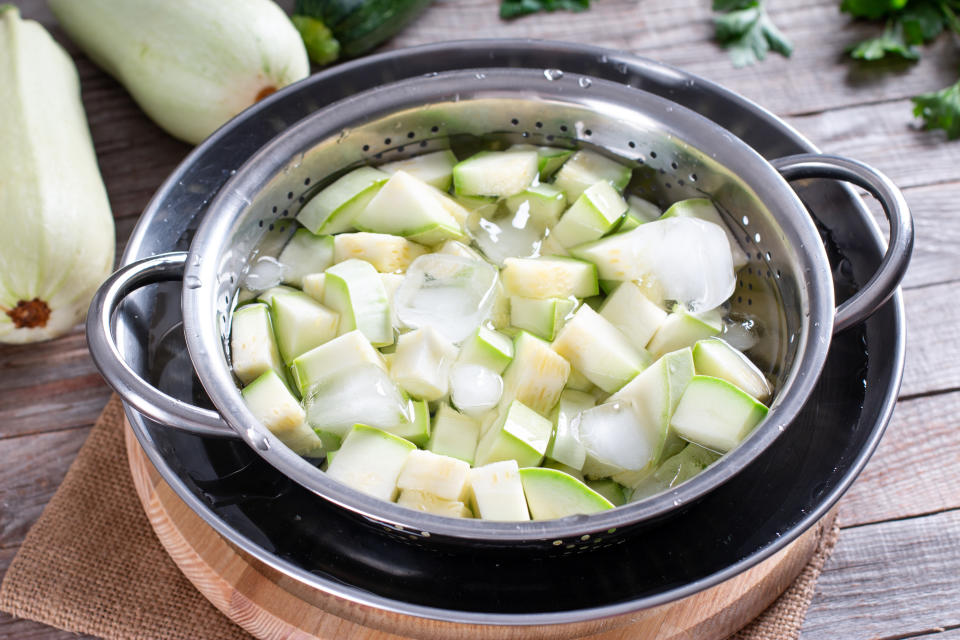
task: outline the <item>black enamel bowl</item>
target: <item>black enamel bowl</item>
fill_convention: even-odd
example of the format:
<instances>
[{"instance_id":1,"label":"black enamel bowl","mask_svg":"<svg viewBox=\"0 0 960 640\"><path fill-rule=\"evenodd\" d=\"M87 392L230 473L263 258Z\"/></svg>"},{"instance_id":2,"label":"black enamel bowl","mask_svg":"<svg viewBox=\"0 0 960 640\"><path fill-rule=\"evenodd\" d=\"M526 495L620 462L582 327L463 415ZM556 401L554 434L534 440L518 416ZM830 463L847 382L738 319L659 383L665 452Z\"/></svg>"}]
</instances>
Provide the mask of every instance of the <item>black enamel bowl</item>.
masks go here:
<instances>
[{"instance_id":1,"label":"black enamel bowl","mask_svg":"<svg viewBox=\"0 0 960 640\"><path fill-rule=\"evenodd\" d=\"M405 532L384 535L384 528L323 501L265 464L245 443L193 436L154 424L128 408L128 417L149 458L182 499L222 535L253 558L291 578L301 588L380 608L443 621L515 625L573 623L613 616L674 600L722 581L771 555L816 522L849 486L874 449L893 409L903 365L904 331L901 300L898 293L865 323L835 335L820 382L792 426L740 473L700 499L638 529L597 541L588 553L512 553L477 543L454 553L407 543ZM209 201L234 170L277 133L328 102L384 82L431 71L482 66L548 66L630 84L685 105L740 136L766 158L817 149L775 117L730 92L682 72L639 59L594 48L550 43L498 41L427 46L366 59L314 76L294 94L281 92L254 109L258 122L270 122L270 129L252 125L252 114L242 115L220 134L217 144L230 150L236 166L203 162L209 148L202 144L161 189L145 213L128 246L124 262L186 247ZM180 330L179 285L161 284L131 295L119 310L117 338L127 362L162 389L186 401L204 403L202 389L193 377ZM833 182L797 182L796 192L816 216L834 272L838 301L869 279L882 261L883 243L874 222L852 191Z\"/></svg>"}]
</instances>

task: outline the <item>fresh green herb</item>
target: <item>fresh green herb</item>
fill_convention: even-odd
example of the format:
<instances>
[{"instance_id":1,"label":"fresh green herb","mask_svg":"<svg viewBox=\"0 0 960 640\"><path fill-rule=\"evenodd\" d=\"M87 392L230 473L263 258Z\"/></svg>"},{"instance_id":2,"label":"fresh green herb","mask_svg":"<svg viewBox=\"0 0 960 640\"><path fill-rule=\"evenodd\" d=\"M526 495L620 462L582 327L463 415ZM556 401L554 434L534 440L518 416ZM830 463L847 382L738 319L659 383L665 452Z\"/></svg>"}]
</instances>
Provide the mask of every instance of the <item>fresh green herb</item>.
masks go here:
<instances>
[{"instance_id":1,"label":"fresh green herb","mask_svg":"<svg viewBox=\"0 0 960 640\"><path fill-rule=\"evenodd\" d=\"M753 64L764 59L771 49L787 57L791 55L793 47L790 42L769 18L762 0L713 0L713 11L726 13L715 18L715 34L718 41L726 47L735 66L740 67Z\"/></svg>"},{"instance_id":2,"label":"fresh green herb","mask_svg":"<svg viewBox=\"0 0 960 640\"><path fill-rule=\"evenodd\" d=\"M919 95L912 99L914 103L914 116L924 119L926 129L942 129L946 132L949 139L955 139L960 137L960 80L955 84L939 91Z\"/></svg>"},{"instance_id":3,"label":"fresh green herb","mask_svg":"<svg viewBox=\"0 0 960 640\"><path fill-rule=\"evenodd\" d=\"M549 12L557 10L567 10L577 12L587 10L590 5L590 0L502 0L500 7L500 18L508 19L542 11Z\"/></svg>"},{"instance_id":4,"label":"fresh green herb","mask_svg":"<svg viewBox=\"0 0 960 640\"><path fill-rule=\"evenodd\" d=\"M851 46L848 50L853 58L869 61L881 60L891 55L912 61L920 59L919 46L931 42L946 30L960 35L960 19L956 16L960 8L960 0L843 0L840 9L856 18L883 20L885 24L882 34ZM927 129L943 129L951 140L960 137L960 82L942 90L923 94L913 98L915 116L922 118Z\"/></svg>"}]
</instances>

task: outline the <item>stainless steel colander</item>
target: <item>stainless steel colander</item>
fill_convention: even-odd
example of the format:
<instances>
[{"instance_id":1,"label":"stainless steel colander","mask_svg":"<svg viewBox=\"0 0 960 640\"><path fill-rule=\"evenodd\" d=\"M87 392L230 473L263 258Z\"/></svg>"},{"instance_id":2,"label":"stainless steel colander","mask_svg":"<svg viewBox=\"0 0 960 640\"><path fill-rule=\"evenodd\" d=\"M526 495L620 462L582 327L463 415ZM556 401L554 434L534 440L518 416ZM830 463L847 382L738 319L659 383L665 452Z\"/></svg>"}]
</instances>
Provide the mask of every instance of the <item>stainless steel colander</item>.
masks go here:
<instances>
[{"instance_id":1,"label":"stainless steel colander","mask_svg":"<svg viewBox=\"0 0 960 640\"><path fill-rule=\"evenodd\" d=\"M109 382L134 408L159 423L201 434L239 437L288 477L343 508L423 541L589 547L625 528L645 523L699 497L741 470L789 426L809 395L822 368L833 332L862 321L893 293L907 265L912 246L912 228L906 204L896 187L877 171L851 160L823 155L791 156L769 163L732 134L694 112L653 94L595 78L549 70L501 69L444 72L388 84L323 108L278 134L227 181L209 207L188 252L166 254L129 265L110 278L96 295L88 319L88 339L94 359ZM749 257L730 303L730 315L753 318L760 341L750 353L776 382L777 392L766 420L736 449L695 478L663 494L600 514L537 522L511 523L452 519L424 514L375 499L330 479L280 443L256 421L244 405L228 364L229 317L240 283L254 256L276 249L294 229L293 217L313 194L350 168L450 147L521 142L596 150L635 167L632 189L663 204L689 197L709 197L717 203ZM217 412L201 409L169 397L145 382L123 361L112 339L111 315L125 295L146 283L183 278L183 326L192 363ZM882 203L891 227L888 253L876 274L857 295L835 310L830 266L816 227L785 179L825 177L850 181L872 192Z\"/></svg>"}]
</instances>

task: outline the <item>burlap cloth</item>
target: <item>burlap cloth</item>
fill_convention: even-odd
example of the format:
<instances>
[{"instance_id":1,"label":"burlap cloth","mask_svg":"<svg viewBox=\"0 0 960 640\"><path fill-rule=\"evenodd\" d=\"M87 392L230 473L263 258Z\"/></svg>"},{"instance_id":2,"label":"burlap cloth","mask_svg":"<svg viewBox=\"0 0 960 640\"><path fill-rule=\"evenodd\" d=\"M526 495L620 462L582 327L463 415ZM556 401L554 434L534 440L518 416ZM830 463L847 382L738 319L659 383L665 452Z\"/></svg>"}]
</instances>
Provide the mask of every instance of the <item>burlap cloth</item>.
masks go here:
<instances>
[{"instance_id":1,"label":"burlap cloth","mask_svg":"<svg viewBox=\"0 0 960 640\"><path fill-rule=\"evenodd\" d=\"M0 610L69 631L93 635L112 640L238 640L252 637L213 607L181 573L159 543L141 507L130 476L125 453L122 405L115 396L107 405L61 485L19 550L0 585ZM822 568L839 535L836 527L820 536L816 553L792 586L758 618L733 637L737 640L783 640L797 637Z\"/></svg>"}]
</instances>

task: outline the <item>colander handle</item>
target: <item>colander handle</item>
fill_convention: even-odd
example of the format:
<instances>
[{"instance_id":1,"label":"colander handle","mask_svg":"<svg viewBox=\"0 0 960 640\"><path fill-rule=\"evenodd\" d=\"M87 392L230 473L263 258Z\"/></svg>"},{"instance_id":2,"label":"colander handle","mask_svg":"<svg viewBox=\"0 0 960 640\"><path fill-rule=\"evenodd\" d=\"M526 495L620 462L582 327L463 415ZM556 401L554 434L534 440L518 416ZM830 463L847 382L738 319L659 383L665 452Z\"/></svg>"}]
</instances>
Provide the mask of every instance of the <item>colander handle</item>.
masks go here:
<instances>
[{"instance_id":1,"label":"colander handle","mask_svg":"<svg viewBox=\"0 0 960 640\"><path fill-rule=\"evenodd\" d=\"M881 204L888 220L890 232L887 250L877 271L861 289L837 308L834 323L835 333L861 322L870 316L885 303L898 287L908 266L913 247L914 235L912 218L902 192L886 175L865 164L845 157L821 154L798 154L780 158L772 161L773 166L788 180L815 178L835 179L852 183L870 192Z\"/></svg>"},{"instance_id":2,"label":"colander handle","mask_svg":"<svg viewBox=\"0 0 960 640\"><path fill-rule=\"evenodd\" d=\"M125 297L141 287L160 282L182 280L187 252L174 252L147 258L121 268L103 283L92 300L86 322L86 332L89 349L95 364L108 382L124 400L145 416L161 424L203 436L226 437L238 437L216 412L189 404L164 393L140 377L124 360L115 341L114 312Z\"/></svg>"}]
</instances>

